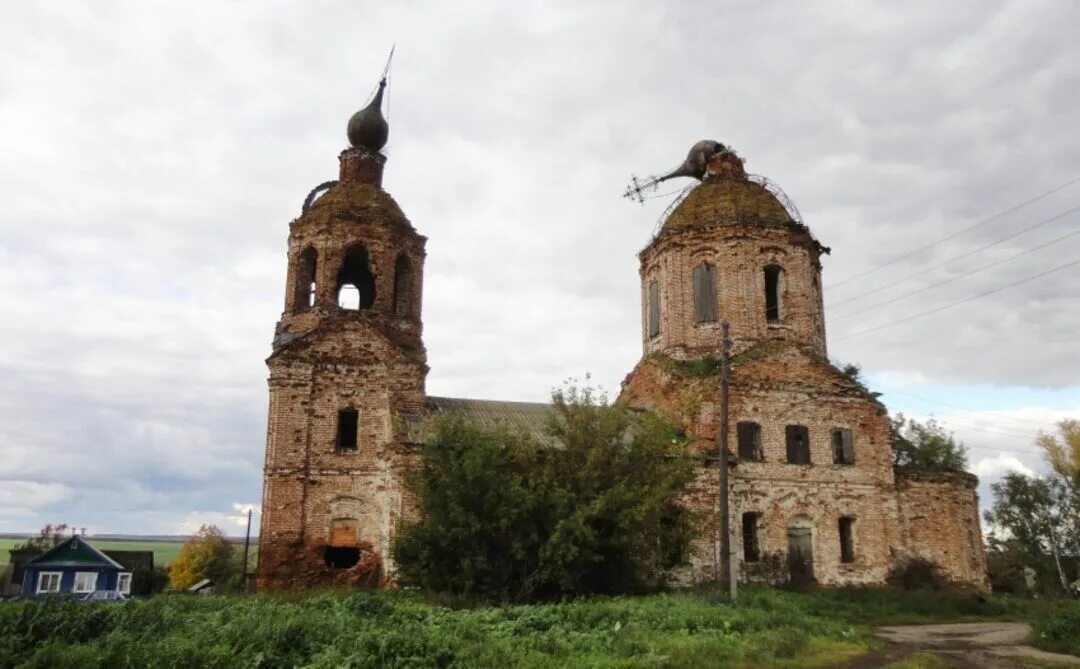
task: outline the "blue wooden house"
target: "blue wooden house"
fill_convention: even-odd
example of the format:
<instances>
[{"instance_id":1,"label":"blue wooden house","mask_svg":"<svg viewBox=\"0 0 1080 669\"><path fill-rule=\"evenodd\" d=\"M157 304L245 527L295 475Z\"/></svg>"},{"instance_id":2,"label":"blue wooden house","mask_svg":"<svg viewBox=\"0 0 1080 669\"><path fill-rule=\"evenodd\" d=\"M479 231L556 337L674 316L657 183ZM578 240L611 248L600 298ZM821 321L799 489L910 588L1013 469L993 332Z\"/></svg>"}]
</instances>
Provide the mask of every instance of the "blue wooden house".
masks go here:
<instances>
[{"instance_id":1,"label":"blue wooden house","mask_svg":"<svg viewBox=\"0 0 1080 669\"><path fill-rule=\"evenodd\" d=\"M25 567L22 592L24 596L39 597L50 595L63 595L81 599L124 599L130 594L132 574L120 564L78 536L73 536L28 561Z\"/></svg>"}]
</instances>

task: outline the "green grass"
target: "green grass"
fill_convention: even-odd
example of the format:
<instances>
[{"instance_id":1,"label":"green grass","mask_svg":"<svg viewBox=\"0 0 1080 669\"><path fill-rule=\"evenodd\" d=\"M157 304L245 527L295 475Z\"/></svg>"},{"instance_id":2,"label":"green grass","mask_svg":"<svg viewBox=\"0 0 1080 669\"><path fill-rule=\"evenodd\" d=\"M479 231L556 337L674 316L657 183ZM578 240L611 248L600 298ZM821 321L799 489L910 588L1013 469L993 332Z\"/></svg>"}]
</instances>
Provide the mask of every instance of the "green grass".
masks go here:
<instances>
[{"instance_id":1,"label":"green grass","mask_svg":"<svg viewBox=\"0 0 1080 669\"><path fill-rule=\"evenodd\" d=\"M107 540L95 540L91 537L87 540L95 547L102 550L149 550L154 552L154 565L159 566L167 565L175 559L179 553L182 543L175 542L129 541ZM8 539L0 538L0 567L9 563L9 555L8 551L16 545L23 543L21 539Z\"/></svg>"},{"instance_id":2,"label":"green grass","mask_svg":"<svg viewBox=\"0 0 1080 669\"><path fill-rule=\"evenodd\" d=\"M885 622L1026 617L1028 602L1004 598L979 599L971 595L903 592L883 589L823 590L805 594L748 587L735 605L711 589L636 597L601 597L549 604L448 608L407 592L291 593L282 596L228 597L166 596L117 604L70 602L22 602L0 605L0 667L296 667L584 667L588 668L703 667L826 667L857 658L871 648L870 622Z\"/></svg>"}]
</instances>

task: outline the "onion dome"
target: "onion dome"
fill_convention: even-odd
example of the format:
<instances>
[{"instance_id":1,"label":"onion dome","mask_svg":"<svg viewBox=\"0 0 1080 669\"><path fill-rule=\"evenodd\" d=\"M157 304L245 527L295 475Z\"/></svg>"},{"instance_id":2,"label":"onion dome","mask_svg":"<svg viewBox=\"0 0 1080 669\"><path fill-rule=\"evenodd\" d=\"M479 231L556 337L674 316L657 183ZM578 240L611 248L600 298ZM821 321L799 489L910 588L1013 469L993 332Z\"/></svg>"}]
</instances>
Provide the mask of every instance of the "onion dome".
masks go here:
<instances>
[{"instance_id":1,"label":"onion dome","mask_svg":"<svg viewBox=\"0 0 1080 669\"><path fill-rule=\"evenodd\" d=\"M353 115L349 121L347 128L347 135L352 147L379 151L384 147L388 139L389 125L383 114L381 108L384 90L387 82L385 76L380 80L378 91L368 105Z\"/></svg>"}]
</instances>

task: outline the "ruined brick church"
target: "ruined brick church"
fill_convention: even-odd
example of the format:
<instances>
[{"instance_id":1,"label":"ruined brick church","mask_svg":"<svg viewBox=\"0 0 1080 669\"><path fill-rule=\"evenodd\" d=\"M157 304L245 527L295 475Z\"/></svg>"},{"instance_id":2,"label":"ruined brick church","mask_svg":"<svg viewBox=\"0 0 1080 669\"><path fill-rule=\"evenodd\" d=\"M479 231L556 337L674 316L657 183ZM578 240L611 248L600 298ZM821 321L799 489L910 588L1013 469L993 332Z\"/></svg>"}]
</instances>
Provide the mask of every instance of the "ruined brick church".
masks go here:
<instances>
[{"instance_id":1,"label":"ruined brick church","mask_svg":"<svg viewBox=\"0 0 1080 669\"><path fill-rule=\"evenodd\" d=\"M643 357L623 382L619 401L657 411L683 428L700 470L684 501L706 517L681 580L687 583L714 579L718 555L718 461L715 444L719 424L720 392L711 360L722 347L722 322L728 322L733 343L729 398L730 545L739 578L746 582L806 578L827 584L881 584L893 567L914 556L929 559L951 580L980 587L988 585L974 476L962 473L903 473L893 471L887 410L867 389L832 366L827 359L821 268L822 247L776 187L746 174L740 157L721 144L702 142L710 149L687 158L699 183L676 205L640 254ZM350 146L339 155L340 177L313 190L290 225L285 303L268 360L270 395L258 570L260 589L394 582L391 544L399 524L417 513L406 480L418 463L427 420L436 413L455 410L485 424L502 423L538 434L550 409L546 404L431 397L424 392L428 365L422 334L421 298L426 241L382 186L388 126L380 111L383 83L373 101L349 122Z\"/></svg>"}]
</instances>

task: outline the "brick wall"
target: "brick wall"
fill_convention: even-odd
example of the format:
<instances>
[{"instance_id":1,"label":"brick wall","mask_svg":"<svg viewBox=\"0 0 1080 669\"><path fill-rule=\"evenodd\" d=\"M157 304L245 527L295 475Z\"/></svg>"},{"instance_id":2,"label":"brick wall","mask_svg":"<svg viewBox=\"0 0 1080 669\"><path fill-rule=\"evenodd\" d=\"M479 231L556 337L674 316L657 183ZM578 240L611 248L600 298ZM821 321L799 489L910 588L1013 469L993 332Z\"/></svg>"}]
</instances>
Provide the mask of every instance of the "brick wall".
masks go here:
<instances>
[{"instance_id":1,"label":"brick wall","mask_svg":"<svg viewBox=\"0 0 1080 669\"><path fill-rule=\"evenodd\" d=\"M977 493L977 478L971 474L956 472L929 473L925 472L898 472L896 478L901 536L898 557L917 556L933 561L941 567L944 576L950 580L989 588L985 551L983 547Z\"/></svg>"}]
</instances>

